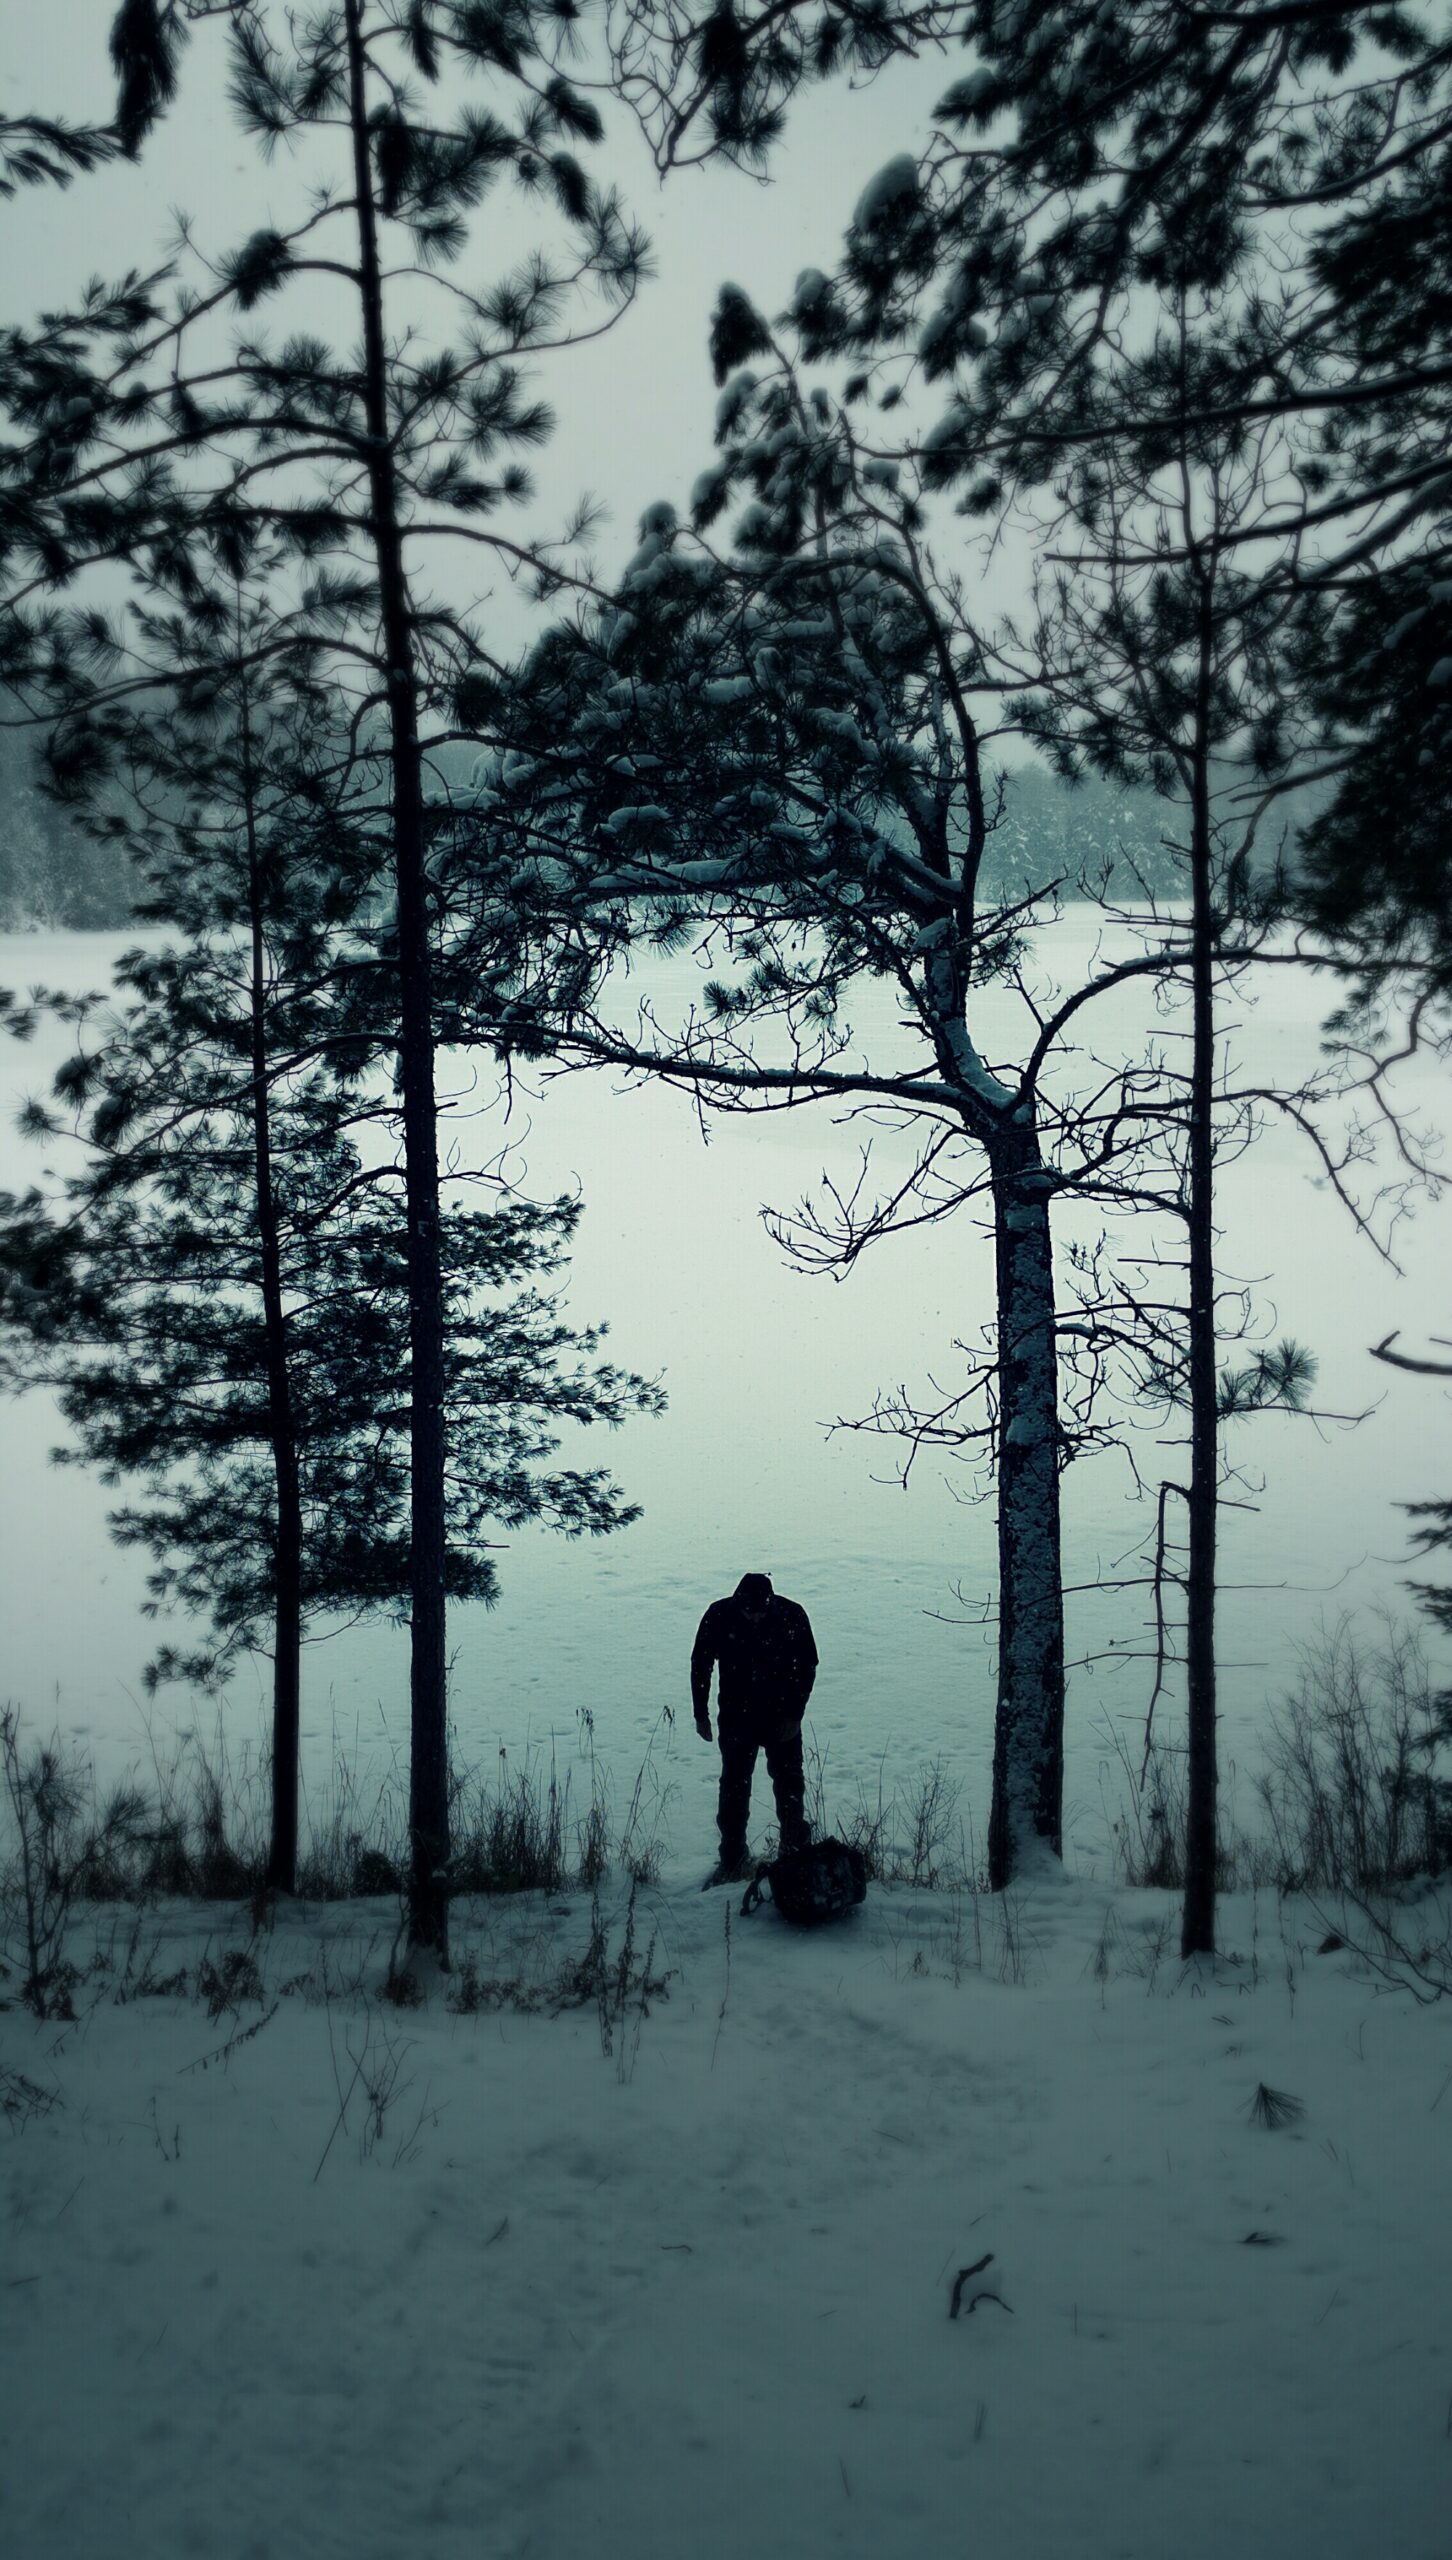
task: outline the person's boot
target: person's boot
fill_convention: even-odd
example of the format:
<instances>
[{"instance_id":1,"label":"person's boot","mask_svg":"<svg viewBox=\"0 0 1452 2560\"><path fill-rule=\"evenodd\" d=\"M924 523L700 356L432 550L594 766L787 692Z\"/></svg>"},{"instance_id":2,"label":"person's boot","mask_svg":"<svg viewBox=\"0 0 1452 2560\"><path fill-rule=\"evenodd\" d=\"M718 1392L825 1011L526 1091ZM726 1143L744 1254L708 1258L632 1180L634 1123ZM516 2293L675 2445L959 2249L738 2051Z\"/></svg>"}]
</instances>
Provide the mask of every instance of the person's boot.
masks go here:
<instances>
[{"instance_id":1,"label":"person's boot","mask_svg":"<svg viewBox=\"0 0 1452 2560\"><path fill-rule=\"evenodd\" d=\"M756 1872L745 1843L737 1850L727 1851L724 1847L715 1867L705 1881L703 1890L749 1880Z\"/></svg>"}]
</instances>

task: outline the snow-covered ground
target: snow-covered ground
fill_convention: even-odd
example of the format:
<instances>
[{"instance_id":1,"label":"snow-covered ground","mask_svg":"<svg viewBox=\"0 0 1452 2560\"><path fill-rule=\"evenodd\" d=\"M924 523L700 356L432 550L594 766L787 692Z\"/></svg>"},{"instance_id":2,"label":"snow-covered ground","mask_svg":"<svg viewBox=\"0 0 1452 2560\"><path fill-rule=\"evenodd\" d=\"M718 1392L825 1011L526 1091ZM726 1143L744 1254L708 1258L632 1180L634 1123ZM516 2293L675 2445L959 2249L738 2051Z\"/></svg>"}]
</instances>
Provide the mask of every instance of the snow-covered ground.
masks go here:
<instances>
[{"instance_id":1,"label":"snow-covered ground","mask_svg":"<svg viewBox=\"0 0 1452 2560\"><path fill-rule=\"evenodd\" d=\"M290 1917L253 1947L263 1993L209 2018L196 1975L247 1944L246 1917L167 1908L101 1919L113 1966L81 1987L73 2027L0 2014L0 2065L35 2084L0 2136L4 2254L0 2535L25 2559L412 2560L625 2560L809 2560L1013 2551L1036 2560L1446 2560L1452 2504L1452 1999L1422 2007L1322 1941L1324 1917L1265 1895L1225 1906L1221 1961L1187 1973L1167 1898L1064 1881L992 1902L882 1889L847 1924L808 1939L677 1872L637 1898L636 1953L670 1981L650 2002L597 2000L559 2015L451 2007L461 1981L549 1985L586 1952L592 1913L581 1895L459 1909L454 1982L411 2011L375 1999L394 1914L384 1903ZM1251 2119L1262 2082L1305 2110L1278 2130ZM187 1991L138 1992L144 1966L154 1980L185 1966ZM616 1959L626 1911L612 1887L604 1907ZM1447 1929L1429 1904L1412 1930Z\"/></svg>"}]
</instances>

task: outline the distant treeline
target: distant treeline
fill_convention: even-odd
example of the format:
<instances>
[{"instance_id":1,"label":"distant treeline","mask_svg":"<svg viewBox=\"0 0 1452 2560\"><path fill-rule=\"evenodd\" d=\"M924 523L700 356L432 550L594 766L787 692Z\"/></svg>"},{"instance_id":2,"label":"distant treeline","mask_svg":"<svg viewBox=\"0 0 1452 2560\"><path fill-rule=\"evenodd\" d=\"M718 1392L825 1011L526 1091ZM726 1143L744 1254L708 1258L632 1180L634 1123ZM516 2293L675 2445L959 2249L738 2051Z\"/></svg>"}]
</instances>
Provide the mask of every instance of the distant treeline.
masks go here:
<instances>
[{"instance_id":1,"label":"distant treeline","mask_svg":"<svg viewBox=\"0 0 1452 2560\"><path fill-rule=\"evenodd\" d=\"M1116 898L1133 899L1139 891L1166 899L1185 892L1186 866L1171 844L1183 811L1150 793L1089 777L1071 789L1041 767L1026 764L1003 776L1003 803L989 841L984 868L985 885L995 894L1010 899L1058 882L1060 897L1072 900L1111 892Z\"/></svg>"},{"instance_id":2,"label":"distant treeline","mask_svg":"<svg viewBox=\"0 0 1452 2560\"><path fill-rule=\"evenodd\" d=\"M96 840L50 800L41 787L36 739L31 731L0 726L0 930L10 932L34 929L100 929L123 925L132 917L134 891L131 866L120 845Z\"/></svg>"},{"instance_id":3,"label":"distant treeline","mask_svg":"<svg viewBox=\"0 0 1452 2560\"><path fill-rule=\"evenodd\" d=\"M1007 899L1058 882L1060 896L1068 900L1106 895L1131 903L1140 895L1169 899L1188 895L1188 872L1184 850L1187 815L1183 802L1162 799L1149 789L1126 787L1091 776L1070 789L1041 766L1025 765L1005 775L1003 805L989 842L984 869L986 885ZM1256 833L1251 859L1257 872L1267 872L1278 859L1290 860L1296 830L1325 799L1325 790L1311 785L1285 795Z\"/></svg>"},{"instance_id":4,"label":"distant treeline","mask_svg":"<svg viewBox=\"0 0 1452 2560\"><path fill-rule=\"evenodd\" d=\"M1116 898L1133 899L1139 891L1170 898L1184 890L1183 864L1171 841L1182 813L1150 792L1090 778L1071 790L1041 768L1029 764L1006 775L1003 807L989 844L987 882L999 895L1014 896L1058 880L1063 898L1075 899L1110 891ZM48 798L40 784L35 741L29 732L0 728L0 931L120 928L132 918L135 889L131 866L121 845L93 839Z\"/></svg>"}]
</instances>

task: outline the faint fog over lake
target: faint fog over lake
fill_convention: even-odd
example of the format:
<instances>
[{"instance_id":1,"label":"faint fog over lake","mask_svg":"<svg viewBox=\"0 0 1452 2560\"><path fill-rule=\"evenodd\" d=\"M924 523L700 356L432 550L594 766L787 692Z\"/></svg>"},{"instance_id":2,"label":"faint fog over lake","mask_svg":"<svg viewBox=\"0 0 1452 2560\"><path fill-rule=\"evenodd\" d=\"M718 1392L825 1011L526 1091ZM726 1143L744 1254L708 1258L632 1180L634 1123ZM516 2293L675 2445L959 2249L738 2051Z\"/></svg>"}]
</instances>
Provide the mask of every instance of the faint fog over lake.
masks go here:
<instances>
[{"instance_id":1,"label":"faint fog over lake","mask_svg":"<svg viewBox=\"0 0 1452 2560\"><path fill-rule=\"evenodd\" d=\"M506 1123L487 1067L453 1060L451 1141L480 1163L510 1139L515 1169L541 1197L580 1182L587 1200L569 1287L576 1317L609 1319L614 1356L666 1380L670 1413L579 1444L613 1466L645 1517L617 1538L577 1546L534 1532L506 1542L500 1606L452 1613L452 1710L463 1763L554 1745L567 1763L591 1718L595 1748L626 1790L666 1706L655 1754L681 1789L672 1829L707 1840L714 1759L691 1734L686 1660L699 1611L748 1568L764 1568L812 1613L823 1663L809 1718L837 1801L905 1782L941 1754L982 1828L992 1726L993 1513L973 1475L925 1452L902 1489L895 1443L823 1427L869 1410L877 1390L960 1382L954 1337L979 1345L991 1316L991 1249L971 1213L873 1249L843 1284L792 1272L760 1223L761 1206L790 1207L827 1172L850 1185L863 1131L824 1108L700 1122L686 1097L600 1072L535 1083ZM1293 1130L1276 1122L1223 1174L1221 1276L1253 1282L1261 1338L1292 1334L1319 1357L1318 1406L1370 1417L1356 1427L1271 1415L1236 1426L1232 1446L1248 1477L1223 1515L1222 1721L1232 1803L1246 1814L1263 1710L1295 1677L1297 1644L1348 1609L1407 1608L1404 1502L1446 1493L1446 1393L1373 1362L1368 1347L1398 1326L1410 1344L1445 1329L1448 1210L1427 1204L1399 1233L1400 1279L1358 1238ZM161 1741L194 1718L210 1731L217 1708L170 1689L145 1704L140 1677L154 1633L138 1615L145 1566L107 1540L105 1492L88 1473L46 1466L57 1417L41 1396L5 1408L0 1689L39 1721L85 1737L108 1769L146 1751L145 1716ZM1066 1812L1081 1857L1096 1858L1122 1785L1113 1737L1137 1756L1149 1683L1146 1591L1077 1590L1070 1596ZM316 1793L339 1750L371 1771L407 1755L406 1635L376 1623L309 1647L304 1660L304 1768ZM1066 1475L1066 1582L1077 1587L1134 1573L1151 1518L1124 1453L1078 1460ZM1315 1058L1328 983L1275 970L1258 1001L1236 1000L1232 1048L1252 1081L1293 1081ZM0 984L103 984L117 936L27 936L0 941ZM13 1130L16 1101L41 1087L64 1044L51 1032L1 1057L0 1184L19 1188L36 1160ZM224 1707L229 1750L256 1753L266 1726L262 1670L239 1676ZM1096 919L1075 907L1044 941L1065 978L1084 965ZM872 989L852 1011L882 1053L892 999ZM1417 1068L1402 1093L1434 1117L1445 1096L1441 1071ZM1142 1423L1135 1427L1140 1472L1154 1482L1176 1463ZM643 982L665 1009L693 964L653 963ZM1159 1711L1164 1739L1177 1740L1182 1702L1173 1681Z\"/></svg>"}]
</instances>

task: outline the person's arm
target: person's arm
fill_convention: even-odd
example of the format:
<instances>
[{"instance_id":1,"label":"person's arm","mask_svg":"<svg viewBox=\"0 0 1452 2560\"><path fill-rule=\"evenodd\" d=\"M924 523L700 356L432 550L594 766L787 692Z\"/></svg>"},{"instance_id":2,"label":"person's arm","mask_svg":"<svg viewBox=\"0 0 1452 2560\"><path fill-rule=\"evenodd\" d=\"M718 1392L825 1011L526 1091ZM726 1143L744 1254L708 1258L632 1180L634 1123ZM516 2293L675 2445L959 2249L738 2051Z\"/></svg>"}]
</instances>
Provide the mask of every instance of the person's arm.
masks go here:
<instances>
[{"instance_id":1,"label":"person's arm","mask_svg":"<svg viewBox=\"0 0 1452 2560\"><path fill-rule=\"evenodd\" d=\"M690 1671L693 1711L697 1730L706 1738L710 1738L709 1700L712 1673L716 1658L715 1603L702 1616L692 1651Z\"/></svg>"},{"instance_id":2,"label":"person's arm","mask_svg":"<svg viewBox=\"0 0 1452 2560\"><path fill-rule=\"evenodd\" d=\"M794 1637L796 1713L800 1720L813 1689L819 1659L810 1622L806 1612L797 1604L795 1611Z\"/></svg>"}]
</instances>

